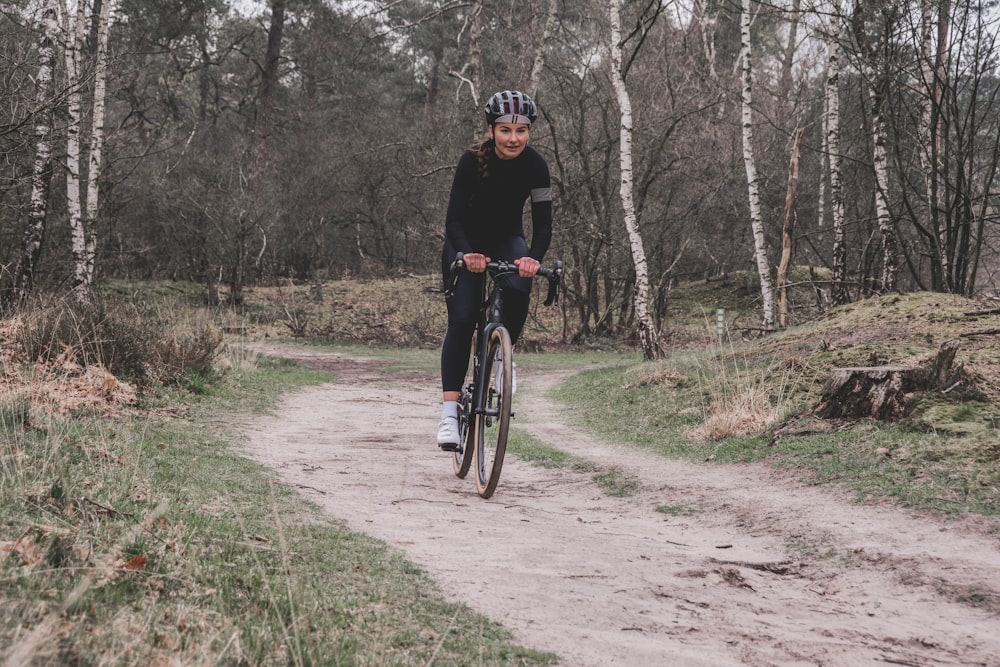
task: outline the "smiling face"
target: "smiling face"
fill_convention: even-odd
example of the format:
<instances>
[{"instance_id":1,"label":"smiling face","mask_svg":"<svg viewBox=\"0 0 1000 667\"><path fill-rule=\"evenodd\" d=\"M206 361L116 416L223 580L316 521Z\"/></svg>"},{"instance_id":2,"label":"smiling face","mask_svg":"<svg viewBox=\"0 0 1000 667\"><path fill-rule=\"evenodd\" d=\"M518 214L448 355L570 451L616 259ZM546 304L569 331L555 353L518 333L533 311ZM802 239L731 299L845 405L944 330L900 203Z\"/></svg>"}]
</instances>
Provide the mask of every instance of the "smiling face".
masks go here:
<instances>
[{"instance_id":1,"label":"smiling face","mask_svg":"<svg viewBox=\"0 0 1000 667\"><path fill-rule=\"evenodd\" d=\"M508 160L516 158L524 149L528 142L530 131L530 125L517 123L497 123L489 128L489 134L494 140L496 153L500 159Z\"/></svg>"}]
</instances>

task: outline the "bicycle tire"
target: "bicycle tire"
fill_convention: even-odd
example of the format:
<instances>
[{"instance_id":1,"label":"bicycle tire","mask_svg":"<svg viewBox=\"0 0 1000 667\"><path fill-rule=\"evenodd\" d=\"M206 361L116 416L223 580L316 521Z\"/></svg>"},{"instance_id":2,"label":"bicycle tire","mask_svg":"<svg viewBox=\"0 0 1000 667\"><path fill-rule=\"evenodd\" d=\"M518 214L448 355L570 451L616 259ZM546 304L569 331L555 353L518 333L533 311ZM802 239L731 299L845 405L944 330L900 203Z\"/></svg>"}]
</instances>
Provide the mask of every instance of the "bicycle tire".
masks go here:
<instances>
[{"instance_id":1,"label":"bicycle tire","mask_svg":"<svg viewBox=\"0 0 1000 667\"><path fill-rule=\"evenodd\" d=\"M490 498L497 487L505 455L511 410L512 368L512 346L508 331L501 325L490 330L486 357L480 361L483 368L479 377L483 384L483 390L480 394L482 405L476 410L475 419L476 484L479 495L483 498ZM497 363L501 368L500 386L497 385Z\"/></svg>"},{"instance_id":2,"label":"bicycle tire","mask_svg":"<svg viewBox=\"0 0 1000 667\"><path fill-rule=\"evenodd\" d=\"M471 426L474 419L472 400L472 382L466 384L460 396L459 403L459 423L460 449L453 452L453 471L458 478L464 479L471 467L475 452L474 441L474 430ZM474 373L474 370L470 369L470 373Z\"/></svg>"}]
</instances>

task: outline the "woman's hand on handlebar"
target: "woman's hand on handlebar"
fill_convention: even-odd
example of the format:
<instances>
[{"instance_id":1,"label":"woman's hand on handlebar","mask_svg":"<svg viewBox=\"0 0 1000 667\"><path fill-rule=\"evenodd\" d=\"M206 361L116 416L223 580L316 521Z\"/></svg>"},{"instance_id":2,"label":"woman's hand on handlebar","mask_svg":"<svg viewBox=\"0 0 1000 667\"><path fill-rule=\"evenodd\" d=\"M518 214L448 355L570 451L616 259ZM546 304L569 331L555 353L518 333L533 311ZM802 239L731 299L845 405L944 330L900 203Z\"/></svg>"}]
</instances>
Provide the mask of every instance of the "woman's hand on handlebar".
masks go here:
<instances>
[{"instance_id":1,"label":"woman's hand on handlebar","mask_svg":"<svg viewBox=\"0 0 1000 667\"><path fill-rule=\"evenodd\" d=\"M518 267L520 277L529 278L535 276L541 266L539 261L531 257L523 257L520 259L514 260L514 264Z\"/></svg>"},{"instance_id":2,"label":"woman's hand on handlebar","mask_svg":"<svg viewBox=\"0 0 1000 667\"><path fill-rule=\"evenodd\" d=\"M480 273L485 271L487 264L491 259L480 253L465 253L463 259L467 270L474 273Z\"/></svg>"}]
</instances>

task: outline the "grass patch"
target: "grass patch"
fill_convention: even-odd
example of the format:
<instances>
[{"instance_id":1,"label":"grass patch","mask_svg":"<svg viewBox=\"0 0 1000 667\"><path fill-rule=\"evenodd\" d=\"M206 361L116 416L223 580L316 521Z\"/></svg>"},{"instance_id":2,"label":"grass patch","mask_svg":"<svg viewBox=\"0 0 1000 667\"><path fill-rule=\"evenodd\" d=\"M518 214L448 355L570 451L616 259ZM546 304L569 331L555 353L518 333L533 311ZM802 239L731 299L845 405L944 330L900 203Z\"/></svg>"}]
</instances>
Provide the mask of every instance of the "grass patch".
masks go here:
<instances>
[{"instance_id":1,"label":"grass patch","mask_svg":"<svg viewBox=\"0 0 1000 667\"><path fill-rule=\"evenodd\" d=\"M1000 598L990 590L977 586L957 586L944 581L939 581L936 587L939 593L951 598L958 602L992 612L1000 611Z\"/></svg>"},{"instance_id":2,"label":"grass patch","mask_svg":"<svg viewBox=\"0 0 1000 667\"><path fill-rule=\"evenodd\" d=\"M580 472L593 472L597 470L597 466L584 458L576 456L546 444L522 430L517 428L510 428L507 445L508 450L522 460L537 466L550 469L569 469Z\"/></svg>"},{"instance_id":3,"label":"grass patch","mask_svg":"<svg viewBox=\"0 0 1000 667\"><path fill-rule=\"evenodd\" d=\"M785 547L789 553L797 554L801 558L830 561L845 560L849 557L841 555L834 549L811 539L805 539L800 536L793 535L786 542Z\"/></svg>"},{"instance_id":4,"label":"grass patch","mask_svg":"<svg viewBox=\"0 0 1000 667\"><path fill-rule=\"evenodd\" d=\"M553 395L566 406L567 416L607 439L617 442L625 442L651 449L661 454L673 456L700 456L703 450L700 445L692 443L686 431L702 423L703 415L696 377L686 377L684 381L667 387L651 382L633 381L634 366L611 365L575 374L554 390Z\"/></svg>"},{"instance_id":5,"label":"grass patch","mask_svg":"<svg viewBox=\"0 0 1000 667\"><path fill-rule=\"evenodd\" d=\"M861 498L894 498L908 506L947 511L1000 515L1000 448L997 444L996 403L943 396L919 400L908 419L900 423L859 422L786 434L776 429L811 410L833 365L904 364L933 353L946 336L937 331L961 318L961 312L947 316L941 312L952 300L954 309L968 305L941 295L914 295L910 304L905 297L851 306L845 316L854 328L848 333L838 319L831 320L829 332L816 324L749 343L674 350L662 361L646 363L615 363L572 376L553 393L566 406L566 415L604 438L645 448L661 455L699 461L738 463L765 460L776 466L797 470L817 483L837 483L853 488ZM907 318L926 317L931 334L903 340L892 322L878 322L885 311L906 313ZM986 388L992 386L996 351L975 349L976 375ZM837 336L872 337L870 341L832 353L831 344L817 346L813 341L833 333ZM889 338L877 327L862 328L860 310L893 333Z\"/></svg>"},{"instance_id":6,"label":"grass patch","mask_svg":"<svg viewBox=\"0 0 1000 667\"><path fill-rule=\"evenodd\" d=\"M638 477L626 471L617 468L614 468L597 473L593 477L595 482L607 495L615 497L628 497L637 494L640 489L640 483Z\"/></svg>"},{"instance_id":7,"label":"grass patch","mask_svg":"<svg viewBox=\"0 0 1000 667\"><path fill-rule=\"evenodd\" d=\"M684 504L671 504L669 505L658 505L654 508L656 512L675 517L690 516L697 513L696 509Z\"/></svg>"},{"instance_id":8,"label":"grass patch","mask_svg":"<svg viewBox=\"0 0 1000 667\"><path fill-rule=\"evenodd\" d=\"M970 512L987 515L1000 515L1000 466L994 428L984 421L978 438L964 438L941 431L928 432L912 424L862 423L840 430L776 438L769 432L736 435L713 441L698 436L707 405L706 386L691 372L669 386L629 383L636 370L618 366L583 372L556 389L554 395L567 406L567 413L604 438L646 448L659 454L691 460L736 463L766 460L774 465L800 471L817 483L841 483L855 489L861 497L892 497L909 506L955 512ZM962 407L955 413L962 419L975 418L979 413Z\"/></svg>"},{"instance_id":9,"label":"grass patch","mask_svg":"<svg viewBox=\"0 0 1000 667\"><path fill-rule=\"evenodd\" d=\"M514 428L510 432L508 438L508 450L522 460L537 466L550 469L569 469L577 472L591 474L593 482L606 494L615 497L629 497L639 492L640 486L638 477L618 468L602 468L582 457L576 456L545 444L522 430Z\"/></svg>"}]
</instances>

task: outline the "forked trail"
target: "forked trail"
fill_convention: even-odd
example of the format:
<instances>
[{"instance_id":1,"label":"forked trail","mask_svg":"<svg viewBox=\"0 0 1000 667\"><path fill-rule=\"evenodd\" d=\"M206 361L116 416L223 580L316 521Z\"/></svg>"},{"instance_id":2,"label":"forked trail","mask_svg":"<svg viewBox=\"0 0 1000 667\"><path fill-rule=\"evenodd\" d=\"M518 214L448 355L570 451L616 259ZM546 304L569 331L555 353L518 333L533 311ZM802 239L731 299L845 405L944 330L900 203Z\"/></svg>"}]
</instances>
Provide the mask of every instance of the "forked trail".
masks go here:
<instances>
[{"instance_id":1,"label":"forked trail","mask_svg":"<svg viewBox=\"0 0 1000 667\"><path fill-rule=\"evenodd\" d=\"M1000 599L1000 529L986 520L941 519L888 506L857 505L846 492L803 485L760 465L723 466L669 461L600 441L575 430L545 394L561 377L521 371L513 424L547 443L602 465L620 468L641 479L641 491L624 499L605 496L586 473L538 468L508 456L496 495L486 502L477 496L472 480L454 477L449 458L433 445L439 395L434 377L390 376L374 361L312 351L286 349L272 352L337 371L339 381L288 395L277 414L253 425L247 447L253 457L279 470L283 479L352 527L393 544L435 578L447 595L508 626L524 645L560 654L566 665L751 665L1000 665L1000 616L986 607L963 603L961 599ZM657 508L687 508L678 517Z\"/></svg>"}]
</instances>

